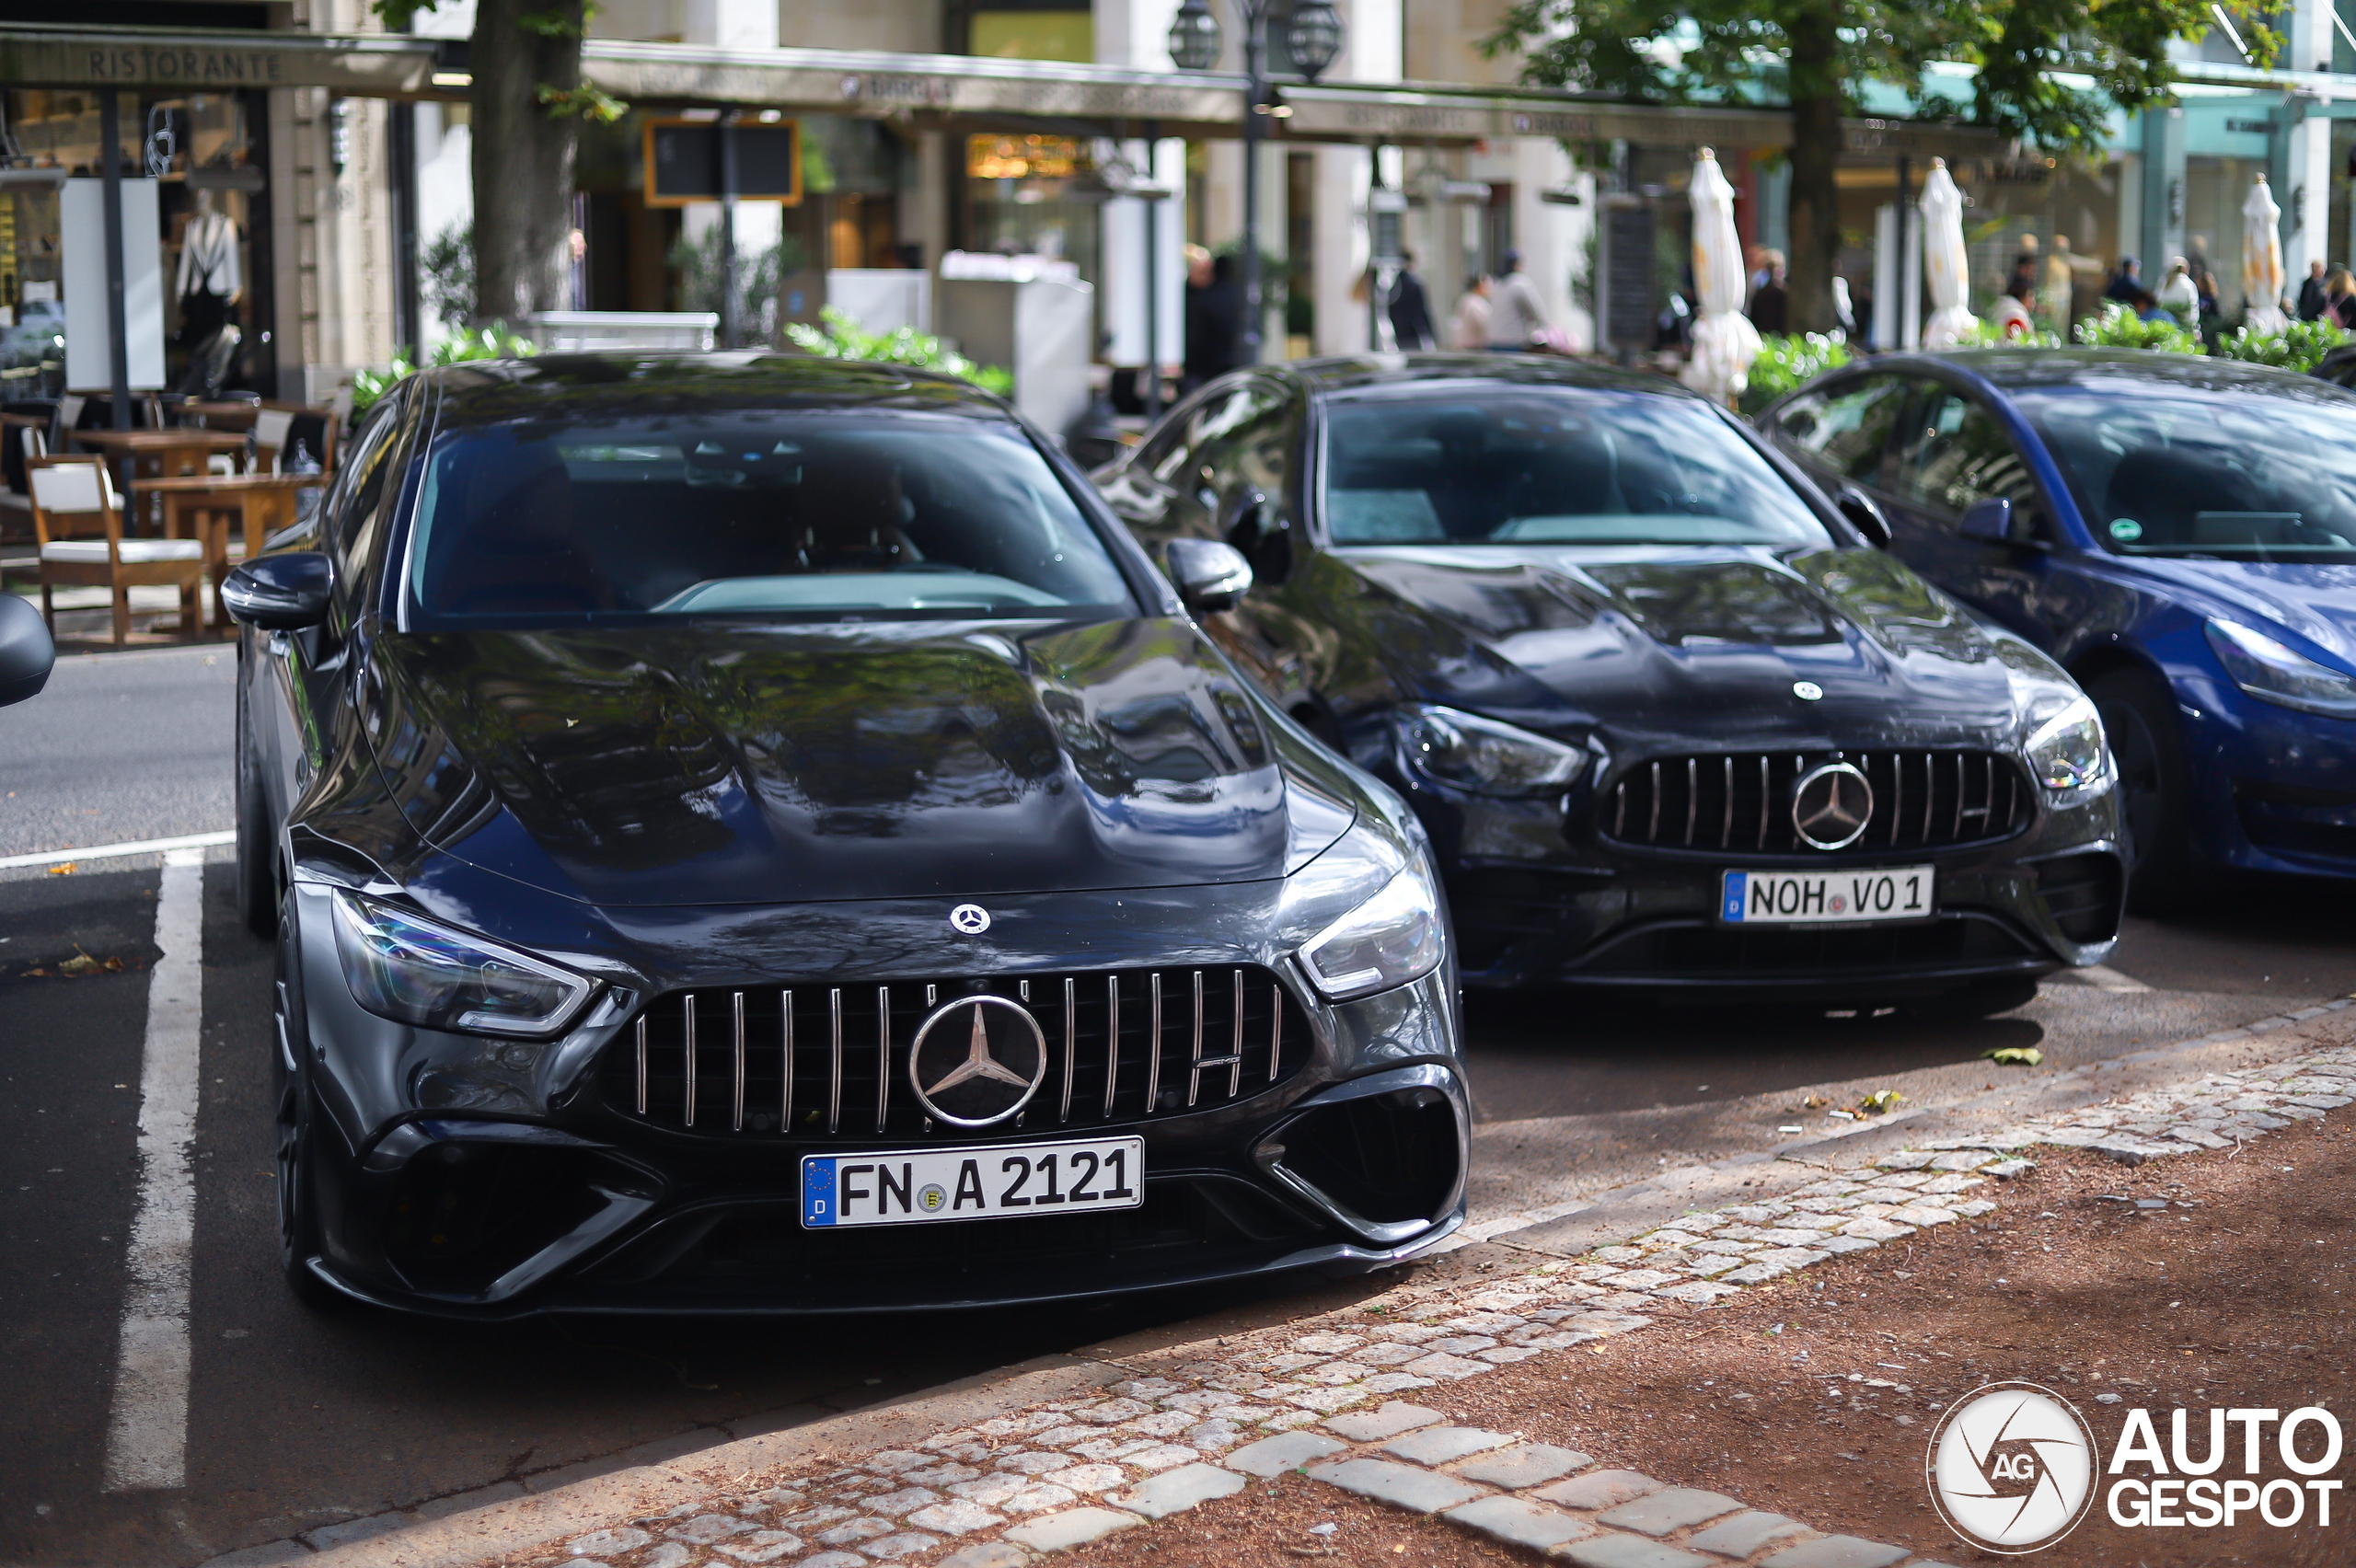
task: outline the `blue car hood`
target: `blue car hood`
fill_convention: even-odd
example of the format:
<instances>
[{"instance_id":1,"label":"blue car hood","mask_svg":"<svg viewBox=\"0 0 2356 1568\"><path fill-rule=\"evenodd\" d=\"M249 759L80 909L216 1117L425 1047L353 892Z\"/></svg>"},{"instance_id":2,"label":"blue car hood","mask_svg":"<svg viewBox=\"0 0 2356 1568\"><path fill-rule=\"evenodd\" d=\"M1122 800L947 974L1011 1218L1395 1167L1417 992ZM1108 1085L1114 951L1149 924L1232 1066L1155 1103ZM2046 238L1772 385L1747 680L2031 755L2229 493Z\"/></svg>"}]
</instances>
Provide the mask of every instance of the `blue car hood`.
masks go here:
<instances>
[{"instance_id":1,"label":"blue car hood","mask_svg":"<svg viewBox=\"0 0 2356 1568\"><path fill-rule=\"evenodd\" d=\"M2197 602L2219 603L2220 610L2245 612L2242 618L2283 627L2356 667L2356 566L2140 558L2134 563L2139 571L2176 589L2193 589Z\"/></svg>"}]
</instances>

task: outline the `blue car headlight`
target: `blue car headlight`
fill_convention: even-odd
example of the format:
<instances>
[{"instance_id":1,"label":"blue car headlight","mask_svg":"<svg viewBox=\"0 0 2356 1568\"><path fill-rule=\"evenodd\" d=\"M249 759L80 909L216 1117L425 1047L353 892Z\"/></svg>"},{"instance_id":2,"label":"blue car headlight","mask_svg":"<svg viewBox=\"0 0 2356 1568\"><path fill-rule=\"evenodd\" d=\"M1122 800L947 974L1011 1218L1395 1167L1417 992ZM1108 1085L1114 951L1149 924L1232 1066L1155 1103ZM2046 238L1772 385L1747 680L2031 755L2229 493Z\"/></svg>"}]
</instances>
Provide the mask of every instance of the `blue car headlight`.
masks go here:
<instances>
[{"instance_id":1,"label":"blue car headlight","mask_svg":"<svg viewBox=\"0 0 2356 1568\"><path fill-rule=\"evenodd\" d=\"M2356 718L2356 677L2303 656L2271 636L2233 621L2212 618L2204 625L2207 638L2228 674L2243 691L2264 701L2304 711L2338 718Z\"/></svg>"},{"instance_id":2,"label":"blue car headlight","mask_svg":"<svg viewBox=\"0 0 2356 1568\"><path fill-rule=\"evenodd\" d=\"M1430 973L1444 956L1444 930L1438 892L1425 856L1418 849L1401 846L1364 820L1287 881L1279 911L1279 926L1306 934L1297 951L1303 968L1319 991L1332 1001L1345 1001L1406 984Z\"/></svg>"},{"instance_id":3,"label":"blue car headlight","mask_svg":"<svg viewBox=\"0 0 2356 1568\"><path fill-rule=\"evenodd\" d=\"M569 1023L595 988L595 982L508 948L340 889L333 899L336 944L344 974L356 1000L369 1011L390 1020L443 1031L540 1038L555 1034Z\"/></svg>"}]
</instances>

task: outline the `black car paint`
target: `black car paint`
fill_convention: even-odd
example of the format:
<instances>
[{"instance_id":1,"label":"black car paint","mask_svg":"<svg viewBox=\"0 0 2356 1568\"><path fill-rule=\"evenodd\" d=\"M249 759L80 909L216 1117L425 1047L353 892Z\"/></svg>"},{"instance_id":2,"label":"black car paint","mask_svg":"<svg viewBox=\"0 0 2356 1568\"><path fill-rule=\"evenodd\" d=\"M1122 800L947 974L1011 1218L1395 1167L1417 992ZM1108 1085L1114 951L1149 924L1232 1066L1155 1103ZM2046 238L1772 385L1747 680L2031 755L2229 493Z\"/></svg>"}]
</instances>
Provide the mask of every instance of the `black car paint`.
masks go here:
<instances>
[{"instance_id":1,"label":"black car paint","mask_svg":"<svg viewBox=\"0 0 2356 1568\"><path fill-rule=\"evenodd\" d=\"M2026 946L2002 963L1841 971L1802 963L1781 974L1605 974L1588 963L1649 922L1711 922L1721 869L1746 865L1876 864L1888 857L1855 852L1794 860L1611 845L1595 831L1597 798L1646 756L1752 748L1850 754L1901 747L2007 747L2016 723L2006 663L2052 668L2022 641L1984 625L1868 541L1790 459L1736 421L1727 422L1803 495L1834 546L1784 553L1735 547L1337 547L1314 511L1321 408L1332 398L1454 383L1553 385L1635 396L1691 397L1661 378L1528 357L1422 355L1300 362L1230 377L1172 412L1137 452L1095 474L1109 502L1150 548L1178 536L1225 537L1253 559L1262 579L1237 611L1205 623L1276 703L1408 798L1439 852L1459 930L1479 922L1495 879L1538 888L1558 915L1553 937L1518 940L1488 962L1461 951L1468 986L1600 983L1714 994L1892 995L2097 961L2110 943L2070 940L2039 904L2037 863L2081 851L2117 859L2108 798L2074 810L2043 809L2027 832L2000 844L1938 852L1943 905L1995 920ZM1421 776L1401 755L1393 715L1408 703L1436 703L1486 716L1608 755L1610 770L1554 801L1487 799ZM1195 410L1246 395L1257 401L1259 435L1227 433L1214 463L1160 482L1147 469ZM1822 688L1819 701L1795 695L1802 680Z\"/></svg>"},{"instance_id":2,"label":"black car paint","mask_svg":"<svg viewBox=\"0 0 2356 1568\"><path fill-rule=\"evenodd\" d=\"M1011 420L1002 407L945 378L761 355L645 363L558 358L411 378L364 427L315 521L268 540L271 553L319 551L335 563L331 606L322 625L240 637L241 681L283 892L280 1066L315 1136L316 1276L348 1295L414 1309L487 1317L553 1310L787 1311L907 1308L1058 1298L1300 1266L1369 1266L1437 1240L1461 1221L1466 1105L1452 969L1348 1005L1320 1001L1288 957L1306 934L1278 920L1283 878L1362 818L1415 842L1414 819L1254 697L1068 465L1051 457L1133 583L1142 615L1104 621L975 620L810 625L700 619L665 626L403 634L394 591L421 450L442 397L567 404L606 395L623 369L649 398L722 382L755 399L909 401ZM1250 962L1275 971L1308 1013L1315 1041L1309 1066L1256 1099L1135 1124L1147 1145L1147 1184L1240 1184L1290 1217L1265 1244L1124 1262L1100 1252L1007 1270L979 1255L953 1267L950 1225L897 1231L906 1257L883 1272L679 1290L661 1276L600 1280L597 1269L696 1216L759 1212L793 1232L797 1154L880 1147L854 1136L743 1147L649 1128L601 1102L592 1066L652 994L755 986ZM589 974L606 989L560 1038L540 1043L432 1032L364 1012L341 974L329 908L337 889L362 889ZM1369 1240L1281 1180L1282 1140L1311 1108L1374 1093L1447 1104L1457 1151L1445 1198L1413 1240ZM418 1172L520 1149L562 1162L580 1210L549 1243L458 1282L407 1274L386 1251ZM987 899L992 925L968 937L944 917L963 898Z\"/></svg>"}]
</instances>

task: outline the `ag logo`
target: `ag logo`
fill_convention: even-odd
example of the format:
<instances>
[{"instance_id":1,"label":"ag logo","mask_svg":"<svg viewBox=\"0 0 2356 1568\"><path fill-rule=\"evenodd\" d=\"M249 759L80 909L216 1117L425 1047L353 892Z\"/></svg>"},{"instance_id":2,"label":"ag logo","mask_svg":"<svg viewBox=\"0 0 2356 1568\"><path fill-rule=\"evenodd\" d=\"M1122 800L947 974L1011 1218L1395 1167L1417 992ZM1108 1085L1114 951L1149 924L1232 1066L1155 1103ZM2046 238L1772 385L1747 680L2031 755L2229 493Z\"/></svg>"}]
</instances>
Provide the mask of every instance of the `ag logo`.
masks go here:
<instances>
[{"instance_id":1,"label":"ag logo","mask_svg":"<svg viewBox=\"0 0 2356 1568\"><path fill-rule=\"evenodd\" d=\"M954 906L948 918L952 928L964 935L978 935L987 931L992 922L988 912L977 905L967 903Z\"/></svg>"},{"instance_id":2,"label":"ag logo","mask_svg":"<svg viewBox=\"0 0 2356 1568\"><path fill-rule=\"evenodd\" d=\"M2095 1444L2091 1429L2072 1405L2052 1391L2027 1382L2007 1382L1982 1387L1954 1404L1931 1435L1927 1461L1929 1489L1942 1518L1967 1542L1996 1554L2023 1554L2049 1548L2069 1534L2088 1512L2094 1498Z\"/></svg>"}]
</instances>

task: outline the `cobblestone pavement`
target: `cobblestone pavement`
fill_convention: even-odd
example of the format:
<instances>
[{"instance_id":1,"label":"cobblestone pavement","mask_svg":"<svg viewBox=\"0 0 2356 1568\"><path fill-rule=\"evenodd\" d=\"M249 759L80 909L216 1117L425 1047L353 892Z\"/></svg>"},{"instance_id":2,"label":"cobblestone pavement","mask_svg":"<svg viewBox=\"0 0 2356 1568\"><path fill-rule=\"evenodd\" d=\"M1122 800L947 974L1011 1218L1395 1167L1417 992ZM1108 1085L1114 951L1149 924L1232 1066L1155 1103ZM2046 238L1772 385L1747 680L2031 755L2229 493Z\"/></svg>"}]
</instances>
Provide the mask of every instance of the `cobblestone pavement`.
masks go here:
<instances>
[{"instance_id":1,"label":"cobblestone pavement","mask_svg":"<svg viewBox=\"0 0 2356 1568\"><path fill-rule=\"evenodd\" d=\"M1721 1494L1670 1485L1572 1451L1457 1425L1399 1397L1649 1326L1665 1302L1693 1309L1844 1252L1869 1250L1996 1206L1973 1193L2034 1168L2025 1152L2038 1146L2080 1147L2130 1164L2243 1143L2356 1101L2356 1045L2336 1047L2023 1124L1991 1136L1897 1151L1770 1201L1688 1215L1626 1243L1507 1276L1401 1289L1326 1316L1146 1358L1105 1397L1046 1402L809 1473L753 1477L659 1515L613 1522L542 1556L594 1568L725 1568L739 1563L849 1568L877 1562L950 1568L1009 1568L1180 1513L1288 1470L1588 1568L1702 1568L1736 1562L1782 1568L1885 1568L1916 1560L1906 1550L1816 1531Z\"/></svg>"}]
</instances>

